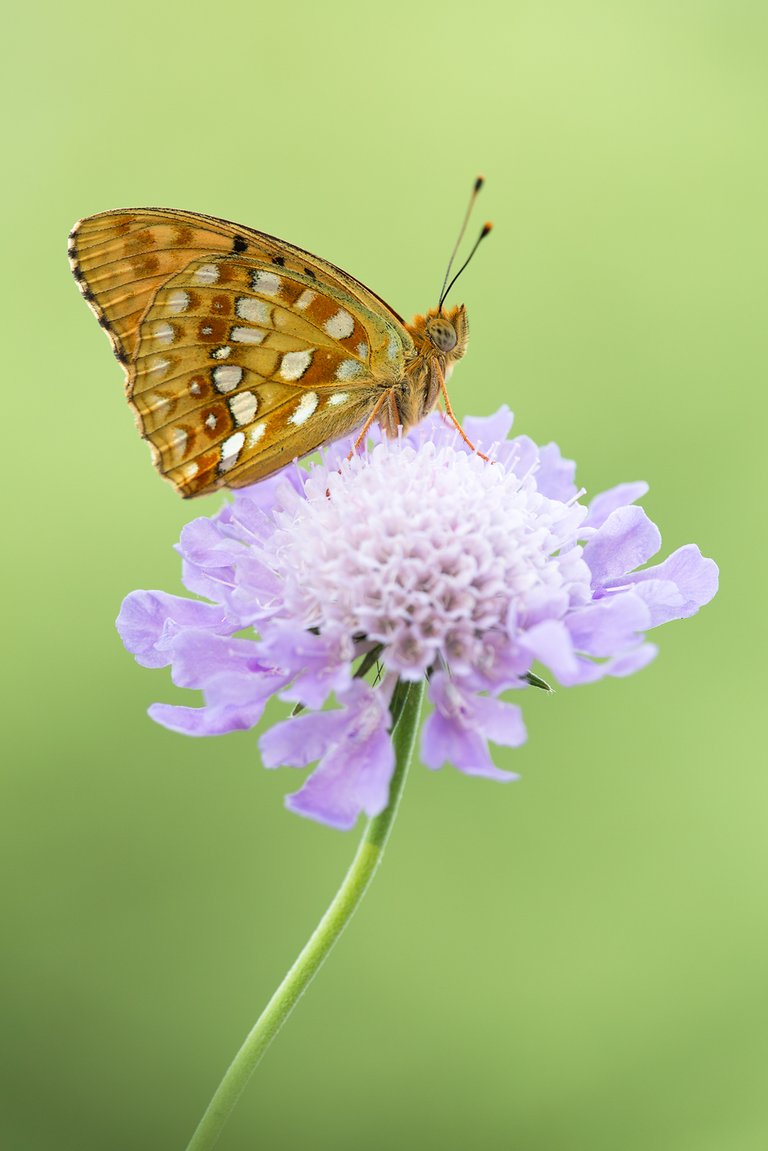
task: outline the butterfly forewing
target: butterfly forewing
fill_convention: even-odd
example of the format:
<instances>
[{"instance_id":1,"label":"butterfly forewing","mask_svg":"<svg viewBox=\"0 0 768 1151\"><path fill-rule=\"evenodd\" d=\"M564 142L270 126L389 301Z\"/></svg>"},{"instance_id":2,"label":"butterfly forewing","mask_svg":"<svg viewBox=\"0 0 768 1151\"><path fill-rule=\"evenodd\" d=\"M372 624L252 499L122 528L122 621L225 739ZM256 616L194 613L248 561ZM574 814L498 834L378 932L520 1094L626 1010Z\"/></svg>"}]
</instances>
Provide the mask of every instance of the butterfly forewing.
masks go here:
<instances>
[{"instance_id":1,"label":"butterfly forewing","mask_svg":"<svg viewBox=\"0 0 768 1151\"><path fill-rule=\"evenodd\" d=\"M400 318L356 280L318 258L261 233L190 213L141 210L105 214L82 221L73 232L70 255L81 289L107 331L128 374L128 393L144 436L151 442L157 467L185 495L254 482L301 455L362 425L384 391L401 377L413 344Z\"/></svg>"}]
</instances>

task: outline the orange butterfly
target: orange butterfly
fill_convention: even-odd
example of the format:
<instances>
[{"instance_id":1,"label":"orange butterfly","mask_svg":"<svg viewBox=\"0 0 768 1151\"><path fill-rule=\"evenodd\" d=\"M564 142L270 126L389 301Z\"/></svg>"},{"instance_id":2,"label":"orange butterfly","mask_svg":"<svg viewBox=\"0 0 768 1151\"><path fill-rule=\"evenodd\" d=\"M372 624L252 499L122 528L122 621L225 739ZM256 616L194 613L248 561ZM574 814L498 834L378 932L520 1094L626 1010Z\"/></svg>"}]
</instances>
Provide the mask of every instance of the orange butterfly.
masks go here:
<instances>
[{"instance_id":1,"label":"orange butterfly","mask_svg":"<svg viewBox=\"0 0 768 1151\"><path fill-rule=\"evenodd\" d=\"M376 418L388 437L419 422L442 397L446 412L466 439L451 409L445 383L454 363L466 353L469 326L464 305L443 309L444 297L467 262L446 288L451 266L482 178L478 177L437 307L407 323L371 290L336 266L282 240L223 220L180 210L147 208L110 211L81 220L70 234L69 255L73 274L127 373L126 391L142 435L149 441L157 468L185 498L208 493L221 486L241 487L262 479L292 460L360 428L357 447ZM470 256L491 228L486 224Z\"/></svg>"}]
</instances>

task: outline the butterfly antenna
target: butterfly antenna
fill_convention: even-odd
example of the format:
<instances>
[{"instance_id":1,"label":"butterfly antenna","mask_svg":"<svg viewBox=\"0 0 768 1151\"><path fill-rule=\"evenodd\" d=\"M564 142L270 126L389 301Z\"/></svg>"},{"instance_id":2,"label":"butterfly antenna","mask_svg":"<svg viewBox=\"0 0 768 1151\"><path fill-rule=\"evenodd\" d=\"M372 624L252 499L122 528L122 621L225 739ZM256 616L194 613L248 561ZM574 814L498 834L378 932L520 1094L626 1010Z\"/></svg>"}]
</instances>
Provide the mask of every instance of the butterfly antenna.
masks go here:
<instances>
[{"instance_id":1,"label":"butterfly antenna","mask_svg":"<svg viewBox=\"0 0 768 1151\"><path fill-rule=\"evenodd\" d=\"M492 230L492 224L486 221L469 255L448 285L441 294L438 310L442 310L442 305L445 298L453 286L472 259L481 242Z\"/></svg>"},{"instance_id":2,"label":"butterfly antenna","mask_svg":"<svg viewBox=\"0 0 768 1151\"><path fill-rule=\"evenodd\" d=\"M438 307L439 312L442 308L442 303L447 293L446 285L447 285L453 263L466 230L467 225L477 196L484 183L484 176L478 176L475 181L469 200L463 221L457 239L450 257L441 290Z\"/></svg>"}]
</instances>

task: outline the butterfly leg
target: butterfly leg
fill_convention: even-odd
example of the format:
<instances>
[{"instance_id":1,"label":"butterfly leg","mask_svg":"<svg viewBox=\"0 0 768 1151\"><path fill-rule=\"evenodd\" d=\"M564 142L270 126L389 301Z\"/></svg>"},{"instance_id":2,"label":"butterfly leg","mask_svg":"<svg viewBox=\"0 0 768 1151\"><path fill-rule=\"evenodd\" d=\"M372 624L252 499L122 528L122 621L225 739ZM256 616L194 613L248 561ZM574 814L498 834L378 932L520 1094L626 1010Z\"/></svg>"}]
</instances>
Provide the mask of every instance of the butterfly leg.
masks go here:
<instances>
[{"instance_id":1,"label":"butterfly leg","mask_svg":"<svg viewBox=\"0 0 768 1151\"><path fill-rule=\"evenodd\" d=\"M490 463L494 462L488 456L478 450L475 446L469 439L464 431L453 410L449 398L445 380L437 365L433 364L432 369L433 373L437 375L439 382L439 391L442 397L446 415L458 432L461 438L471 451L476 454L483 460Z\"/></svg>"},{"instance_id":2,"label":"butterfly leg","mask_svg":"<svg viewBox=\"0 0 768 1151\"><path fill-rule=\"evenodd\" d=\"M385 405L394 405L394 389L390 388L385 391L375 404L359 433L346 460L352 459L364 442L368 432L374 422L381 412Z\"/></svg>"}]
</instances>

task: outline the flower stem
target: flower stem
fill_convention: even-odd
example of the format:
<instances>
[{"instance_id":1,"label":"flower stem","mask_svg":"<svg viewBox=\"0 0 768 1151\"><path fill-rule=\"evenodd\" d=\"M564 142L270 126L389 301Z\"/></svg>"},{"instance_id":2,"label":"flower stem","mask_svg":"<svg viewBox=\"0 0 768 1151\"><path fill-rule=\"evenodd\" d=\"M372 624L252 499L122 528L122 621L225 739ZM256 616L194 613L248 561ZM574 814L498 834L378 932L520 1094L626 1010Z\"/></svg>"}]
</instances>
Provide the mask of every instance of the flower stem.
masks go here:
<instances>
[{"instance_id":1,"label":"flower stem","mask_svg":"<svg viewBox=\"0 0 768 1151\"><path fill-rule=\"evenodd\" d=\"M391 707L393 725L392 738L396 761L391 783L389 803L383 812L369 821L352 863L337 893L312 935L272 997L235 1056L188 1145L187 1151L207 1151L214 1147L229 1116L256 1066L345 928L363 897L379 864L395 818L416 739L425 685L423 681L415 683L398 682L393 695Z\"/></svg>"}]
</instances>

